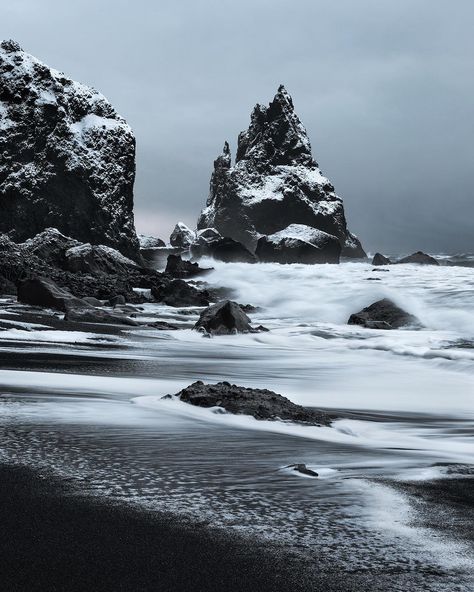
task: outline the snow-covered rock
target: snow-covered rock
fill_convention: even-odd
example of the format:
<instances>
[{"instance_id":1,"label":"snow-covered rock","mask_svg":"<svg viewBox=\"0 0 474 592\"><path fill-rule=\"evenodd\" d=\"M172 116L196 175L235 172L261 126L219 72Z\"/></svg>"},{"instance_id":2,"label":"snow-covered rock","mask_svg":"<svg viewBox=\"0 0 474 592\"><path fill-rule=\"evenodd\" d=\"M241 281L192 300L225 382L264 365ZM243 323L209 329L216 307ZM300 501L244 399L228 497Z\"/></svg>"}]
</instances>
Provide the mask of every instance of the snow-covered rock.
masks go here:
<instances>
[{"instance_id":1,"label":"snow-covered rock","mask_svg":"<svg viewBox=\"0 0 474 592\"><path fill-rule=\"evenodd\" d=\"M224 236L230 237L242 243L254 252L258 241L263 235L271 235L293 224L304 224L338 237L344 256L361 257L365 254L357 238L347 230L342 199L336 195L333 185L321 172L312 156L310 143L306 131L294 110L292 99L282 85L268 107L257 104L252 114L249 129L239 135L236 162L232 167L229 145L225 143L223 153L215 161L207 203L198 220L198 229L214 227Z\"/></svg>"},{"instance_id":2,"label":"snow-covered rock","mask_svg":"<svg viewBox=\"0 0 474 592\"><path fill-rule=\"evenodd\" d=\"M103 245L92 245L88 242L68 249L65 253L65 269L75 273L79 272L93 274L121 274L127 271L128 268L136 266L134 262L123 255L118 251L110 247Z\"/></svg>"},{"instance_id":3,"label":"snow-covered rock","mask_svg":"<svg viewBox=\"0 0 474 592\"><path fill-rule=\"evenodd\" d=\"M196 239L196 233L192 230L185 224L182 222L178 222L170 236L170 244L174 247L184 248L188 249Z\"/></svg>"},{"instance_id":4,"label":"snow-covered rock","mask_svg":"<svg viewBox=\"0 0 474 592\"><path fill-rule=\"evenodd\" d=\"M303 224L292 224L277 233L261 237L257 243L256 254L260 261L286 263L338 263L341 251L340 241L335 236Z\"/></svg>"},{"instance_id":5,"label":"snow-covered rock","mask_svg":"<svg viewBox=\"0 0 474 592\"><path fill-rule=\"evenodd\" d=\"M21 242L52 226L74 239L95 244L106 244L133 258L138 258L139 246L134 226L133 209L133 186L135 174L135 138L129 126L102 94L93 89L72 80L26 53L13 40L0 43L0 188L0 232L14 231L14 240Z\"/></svg>"},{"instance_id":6,"label":"snow-covered rock","mask_svg":"<svg viewBox=\"0 0 474 592\"><path fill-rule=\"evenodd\" d=\"M166 247L165 242L161 239L156 237L140 234L139 233L138 237L140 249L148 249L162 247Z\"/></svg>"}]
</instances>

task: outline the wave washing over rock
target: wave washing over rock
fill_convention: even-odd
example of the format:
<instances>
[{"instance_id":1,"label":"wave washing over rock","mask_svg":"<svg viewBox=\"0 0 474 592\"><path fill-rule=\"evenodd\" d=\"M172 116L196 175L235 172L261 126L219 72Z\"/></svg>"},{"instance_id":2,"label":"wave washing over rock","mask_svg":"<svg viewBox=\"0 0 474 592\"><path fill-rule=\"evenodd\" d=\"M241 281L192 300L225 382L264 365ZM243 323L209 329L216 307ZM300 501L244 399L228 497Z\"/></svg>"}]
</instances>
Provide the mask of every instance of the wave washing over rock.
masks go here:
<instances>
[{"instance_id":1,"label":"wave washing over rock","mask_svg":"<svg viewBox=\"0 0 474 592\"><path fill-rule=\"evenodd\" d=\"M198 229L214 227L224 236L230 237L242 243L253 252L260 237L280 232L292 224L306 225L337 237L342 247L342 255L348 257L365 257L365 253L358 239L347 228L342 199L336 195L333 185L322 174L312 155L310 142L306 131L295 112L292 99L284 87L280 86L276 95L268 107L257 104L253 111L249 129L239 134L236 161L232 167L229 144L225 143L223 153L215 161L207 203L198 220Z\"/></svg>"},{"instance_id":2,"label":"wave washing over rock","mask_svg":"<svg viewBox=\"0 0 474 592\"><path fill-rule=\"evenodd\" d=\"M4 41L0 46L0 150L2 157L0 164L0 232L8 232L19 243L52 226L79 241L107 245L119 250L128 257L138 258L139 246L134 226L133 207L133 188L135 173L135 140L132 130L102 94L93 89L72 80L23 51L14 41Z\"/></svg>"}]
</instances>

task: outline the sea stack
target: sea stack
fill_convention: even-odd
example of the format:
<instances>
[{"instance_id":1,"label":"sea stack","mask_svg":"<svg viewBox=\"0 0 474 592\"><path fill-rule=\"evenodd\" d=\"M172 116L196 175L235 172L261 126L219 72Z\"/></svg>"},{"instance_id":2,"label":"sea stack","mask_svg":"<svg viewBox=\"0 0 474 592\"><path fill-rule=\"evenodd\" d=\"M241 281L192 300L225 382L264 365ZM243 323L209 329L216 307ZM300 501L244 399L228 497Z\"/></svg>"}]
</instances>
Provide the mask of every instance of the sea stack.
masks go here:
<instances>
[{"instance_id":1,"label":"sea stack","mask_svg":"<svg viewBox=\"0 0 474 592\"><path fill-rule=\"evenodd\" d=\"M93 89L72 80L23 51L15 41L5 41L0 44L0 218L0 232L7 233L17 242L22 242L49 227L54 227L66 235L81 242L107 245L136 260L139 256L139 245L134 226L133 207L133 188L135 173L135 140L132 130L102 94Z\"/></svg>"},{"instance_id":2,"label":"sea stack","mask_svg":"<svg viewBox=\"0 0 474 592\"><path fill-rule=\"evenodd\" d=\"M283 231L290 226L296 224L319 230L337 238L341 246L341 255L347 257L366 257L365 253L357 237L350 233L347 227L342 199L336 195L333 185L322 174L312 155L310 142L306 131L295 112L292 99L284 87L280 86L276 95L268 107L258 104L254 108L248 130L240 133L235 163L232 167L229 144L225 143L223 152L215 161L207 203L198 220L198 229L214 227L223 235L240 242L254 253L260 238Z\"/></svg>"}]
</instances>

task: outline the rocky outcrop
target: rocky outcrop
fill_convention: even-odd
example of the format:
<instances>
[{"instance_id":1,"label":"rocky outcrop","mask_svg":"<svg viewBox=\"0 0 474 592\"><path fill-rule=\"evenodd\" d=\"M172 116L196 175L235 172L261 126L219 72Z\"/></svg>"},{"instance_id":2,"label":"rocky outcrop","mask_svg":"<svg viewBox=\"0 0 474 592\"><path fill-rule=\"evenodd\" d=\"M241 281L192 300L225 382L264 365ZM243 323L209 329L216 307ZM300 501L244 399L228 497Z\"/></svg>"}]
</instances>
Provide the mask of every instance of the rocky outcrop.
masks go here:
<instances>
[{"instance_id":1,"label":"rocky outcrop","mask_svg":"<svg viewBox=\"0 0 474 592\"><path fill-rule=\"evenodd\" d=\"M199 319L195 325L194 329L213 335L218 335L257 332L261 330L266 330L263 327L253 328L250 323L250 319L244 311L242 306L230 300L226 300L210 306L202 312Z\"/></svg>"},{"instance_id":2,"label":"rocky outcrop","mask_svg":"<svg viewBox=\"0 0 474 592\"><path fill-rule=\"evenodd\" d=\"M181 279L175 279L170 282L151 288L152 295L157 301L169 306L175 307L198 306L209 306L209 293L205 290L200 290Z\"/></svg>"},{"instance_id":3,"label":"rocky outcrop","mask_svg":"<svg viewBox=\"0 0 474 592\"><path fill-rule=\"evenodd\" d=\"M288 466L284 468L289 468L298 473L311 477L317 477L319 476L317 472L310 469L305 465L307 464L300 463L296 464L288 465Z\"/></svg>"},{"instance_id":4,"label":"rocky outcrop","mask_svg":"<svg viewBox=\"0 0 474 592\"><path fill-rule=\"evenodd\" d=\"M101 324L117 324L131 326L139 326L139 323L126 315L119 312L111 312L103 309L91 307L75 306L68 306L65 316L65 320L71 322Z\"/></svg>"},{"instance_id":5,"label":"rocky outcrop","mask_svg":"<svg viewBox=\"0 0 474 592\"><path fill-rule=\"evenodd\" d=\"M138 237L140 249L162 248L166 246L165 242L161 239L156 237L139 234Z\"/></svg>"},{"instance_id":6,"label":"rocky outcrop","mask_svg":"<svg viewBox=\"0 0 474 592\"><path fill-rule=\"evenodd\" d=\"M412 254L397 261L398 264L412 263L426 265L439 265L439 262L434 258L420 251L419 251Z\"/></svg>"},{"instance_id":7,"label":"rocky outcrop","mask_svg":"<svg viewBox=\"0 0 474 592\"><path fill-rule=\"evenodd\" d=\"M300 224L293 224L282 230L269 236L261 237L258 242L255 253L259 260L265 262L275 262L288 264L297 263L313 264L318 263L339 263L341 248L339 240L334 236L308 226Z\"/></svg>"},{"instance_id":8,"label":"rocky outcrop","mask_svg":"<svg viewBox=\"0 0 474 592\"><path fill-rule=\"evenodd\" d=\"M418 319L405 311L388 299L382 299L363 309L359 312L351 315L348 321L349 325L358 325L372 329L395 329L406 326L420 326Z\"/></svg>"},{"instance_id":9,"label":"rocky outcrop","mask_svg":"<svg viewBox=\"0 0 474 592\"><path fill-rule=\"evenodd\" d=\"M135 263L113 248L102 245L93 245L87 243L69 248L65 253L65 269L75 273L80 272L93 275L102 274L126 274L129 269L136 267Z\"/></svg>"},{"instance_id":10,"label":"rocky outcrop","mask_svg":"<svg viewBox=\"0 0 474 592\"><path fill-rule=\"evenodd\" d=\"M68 291L57 286L52 280L39 277L34 278L27 279L19 283L18 288L18 301L26 304L55 309L66 312L69 307L74 308L83 308L89 306L78 298L74 296Z\"/></svg>"},{"instance_id":11,"label":"rocky outcrop","mask_svg":"<svg viewBox=\"0 0 474 592\"><path fill-rule=\"evenodd\" d=\"M201 381L197 381L175 395L182 401L200 407L219 407L230 413L249 415L259 420L286 421L317 426L330 424L330 418L322 411L306 408L295 404L285 397L267 389L256 389L242 387L225 382L214 384L205 384ZM170 394L165 397L170 398Z\"/></svg>"},{"instance_id":12,"label":"rocky outcrop","mask_svg":"<svg viewBox=\"0 0 474 592\"><path fill-rule=\"evenodd\" d=\"M281 85L274 99L268 107L258 105L254 108L249 129L239 135L236 161L232 167L229 145L225 143L223 153L215 161L206 208L202 212L198 221L198 229L210 227L216 228L222 235L240 242L253 252L261 236L274 234L293 224L303 224L337 237L341 245L343 257L365 257L364 252L358 239L348 231L344 211L342 199L337 196L330 181L322 175L312 155L310 143L305 129L295 112L292 99Z\"/></svg>"},{"instance_id":13,"label":"rocky outcrop","mask_svg":"<svg viewBox=\"0 0 474 592\"><path fill-rule=\"evenodd\" d=\"M231 262L256 263L256 256L248 250L244 245L228 237L207 240L201 237L191 245L191 255L195 258L208 257L228 263Z\"/></svg>"},{"instance_id":14,"label":"rocky outcrop","mask_svg":"<svg viewBox=\"0 0 474 592\"><path fill-rule=\"evenodd\" d=\"M391 264L391 260L380 253L377 252L374 256L371 264L374 266L380 266L387 265Z\"/></svg>"},{"instance_id":15,"label":"rocky outcrop","mask_svg":"<svg viewBox=\"0 0 474 592\"><path fill-rule=\"evenodd\" d=\"M208 273L213 270L210 268L201 268L198 263L183 260L180 255L172 254L168 254L167 264L165 269L165 273L175 278L184 279L189 278Z\"/></svg>"},{"instance_id":16,"label":"rocky outcrop","mask_svg":"<svg viewBox=\"0 0 474 592\"><path fill-rule=\"evenodd\" d=\"M188 249L191 245L196 239L196 233L187 226L182 222L178 222L172 232L170 236L170 242L171 246L180 248L184 249Z\"/></svg>"},{"instance_id":17,"label":"rocky outcrop","mask_svg":"<svg viewBox=\"0 0 474 592\"><path fill-rule=\"evenodd\" d=\"M113 247L132 259L139 258L139 246L134 226L133 209L133 187L135 172L135 140L131 129L102 94L68 78L63 74L50 68L25 52L14 41L4 41L0 46L0 219L0 232L11 232L15 242L25 241L44 230L46 226L53 226L66 235L84 243L103 244Z\"/></svg>"}]
</instances>

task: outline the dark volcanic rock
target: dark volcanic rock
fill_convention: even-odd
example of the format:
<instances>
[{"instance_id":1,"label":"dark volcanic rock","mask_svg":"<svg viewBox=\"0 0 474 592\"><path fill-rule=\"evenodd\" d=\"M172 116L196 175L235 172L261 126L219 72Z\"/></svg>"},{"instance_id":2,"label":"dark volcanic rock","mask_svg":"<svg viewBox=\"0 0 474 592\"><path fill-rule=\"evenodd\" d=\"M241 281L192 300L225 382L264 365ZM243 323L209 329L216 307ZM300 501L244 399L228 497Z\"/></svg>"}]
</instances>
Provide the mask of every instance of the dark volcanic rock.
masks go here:
<instances>
[{"instance_id":1,"label":"dark volcanic rock","mask_svg":"<svg viewBox=\"0 0 474 592\"><path fill-rule=\"evenodd\" d=\"M86 303L72 295L71 293L57 286L51 279L37 277L21 281L18 286L18 301L27 304L56 309L65 312L68 307L87 308Z\"/></svg>"},{"instance_id":2,"label":"dark volcanic rock","mask_svg":"<svg viewBox=\"0 0 474 592\"><path fill-rule=\"evenodd\" d=\"M118 251L110 247L102 245L93 245L86 243L68 249L65 253L65 260L64 269L75 273L80 272L93 275L102 274L110 275L111 274L125 275L130 268L136 267L135 263L131 260L125 257Z\"/></svg>"},{"instance_id":3,"label":"dark volcanic rock","mask_svg":"<svg viewBox=\"0 0 474 592\"><path fill-rule=\"evenodd\" d=\"M214 227L223 235L240 242L253 253L260 237L276 233L292 224L304 224L336 236L340 242L343 256L354 257L366 257L361 244L347 229L342 199L337 196L330 181L322 175L312 155L310 143L306 131L295 112L291 98L282 85L268 107L258 105L254 108L249 129L239 135L236 162L232 167L229 145L226 141L223 153L215 161L206 208L202 212L198 221L198 229Z\"/></svg>"},{"instance_id":4,"label":"dark volcanic rock","mask_svg":"<svg viewBox=\"0 0 474 592\"><path fill-rule=\"evenodd\" d=\"M360 325L367 328L378 329L396 329L404 326L413 325L419 325L418 319L397 306L390 299L382 299L365 308L361 311L350 316L347 324L356 325Z\"/></svg>"},{"instance_id":5,"label":"dark volcanic rock","mask_svg":"<svg viewBox=\"0 0 474 592\"><path fill-rule=\"evenodd\" d=\"M66 235L83 242L112 246L131 258L139 258L139 246L134 227L133 208L133 187L135 172L135 139L129 127L100 92L72 80L45 65L24 51L13 41L4 41L0 46L0 232L14 231L14 238L18 243L30 238L52 225Z\"/></svg>"},{"instance_id":6,"label":"dark volcanic rock","mask_svg":"<svg viewBox=\"0 0 474 592\"><path fill-rule=\"evenodd\" d=\"M434 258L420 251L412 254L397 261L398 264L411 263L426 265L439 265L439 262Z\"/></svg>"},{"instance_id":7,"label":"dark volcanic rock","mask_svg":"<svg viewBox=\"0 0 474 592\"><path fill-rule=\"evenodd\" d=\"M290 465L284 468L290 468L294 470L295 471L308 476L315 477L319 477L318 473L310 469L308 469L306 465L301 463Z\"/></svg>"},{"instance_id":8,"label":"dark volcanic rock","mask_svg":"<svg viewBox=\"0 0 474 592\"><path fill-rule=\"evenodd\" d=\"M170 243L173 247L177 247L185 249L188 249L195 240L196 238L196 233L193 231L182 222L178 222L175 227L170 237Z\"/></svg>"},{"instance_id":9,"label":"dark volcanic rock","mask_svg":"<svg viewBox=\"0 0 474 592\"><path fill-rule=\"evenodd\" d=\"M197 381L181 391L177 395L181 401L200 407L221 407L230 413L250 415L259 420L280 420L313 425L330 425L330 419L327 415L320 411L306 408L295 404L285 397L269 390L248 388L232 385L227 382L222 382L212 385Z\"/></svg>"},{"instance_id":10,"label":"dark volcanic rock","mask_svg":"<svg viewBox=\"0 0 474 592\"><path fill-rule=\"evenodd\" d=\"M8 279L0 275L0 295L16 295L17 293L17 289L14 283Z\"/></svg>"},{"instance_id":11,"label":"dark volcanic rock","mask_svg":"<svg viewBox=\"0 0 474 592\"><path fill-rule=\"evenodd\" d=\"M34 255L52 265L65 269L66 263L66 252L70 249L79 246L80 242L65 235L55 228L48 228L24 242L21 246L22 251L26 254L30 255Z\"/></svg>"},{"instance_id":12,"label":"dark volcanic rock","mask_svg":"<svg viewBox=\"0 0 474 592\"><path fill-rule=\"evenodd\" d=\"M391 264L391 260L383 255L377 252L374 256L371 264L374 266L378 266L387 265Z\"/></svg>"},{"instance_id":13,"label":"dark volcanic rock","mask_svg":"<svg viewBox=\"0 0 474 592\"><path fill-rule=\"evenodd\" d=\"M173 307L192 306L209 306L209 293L205 290L199 290L181 279L176 279L172 281L152 288L151 291L152 295L157 301Z\"/></svg>"},{"instance_id":14,"label":"dark volcanic rock","mask_svg":"<svg viewBox=\"0 0 474 592\"><path fill-rule=\"evenodd\" d=\"M313 264L318 263L339 263L341 248L340 242L336 237L311 227L300 224L292 224L283 230L268 236L261 237L258 241L255 253L260 261L284 263L286 264L297 263Z\"/></svg>"},{"instance_id":15,"label":"dark volcanic rock","mask_svg":"<svg viewBox=\"0 0 474 592\"><path fill-rule=\"evenodd\" d=\"M200 268L198 264L182 259L180 255L170 254L168 257L165 273L177 278L188 278L208 273L213 268Z\"/></svg>"},{"instance_id":16,"label":"dark volcanic rock","mask_svg":"<svg viewBox=\"0 0 474 592\"><path fill-rule=\"evenodd\" d=\"M66 321L85 323L93 323L100 324L104 323L111 324L121 324L131 326L138 326L139 323L127 316L123 314L115 312L110 312L103 309L88 307L77 307L72 305L68 305L65 317Z\"/></svg>"},{"instance_id":17,"label":"dark volcanic rock","mask_svg":"<svg viewBox=\"0 0 474 592\"><path fill-rule=\"evenodd\" d=\"M209 257L225 262L233 262L256 263L256 257L242 244L229 237L225 237L213 240L205 240L201 239L191 245L191 253L194 258Z\"/></svg>"},{"instance_id":18,"label":"dark volcanic rock","mask_svg":"<svg viewBox=\"0 0 474 592\"><path fill-rule=\"evenodd\" d=\"M250 320L240 305L230 300L226 300L210 306L202 312L199 319L193 329L202 330L208 333L220 335L227 334L256 332L258 329L253 329L250 324Z\"/></svg>"}]
</instances>

